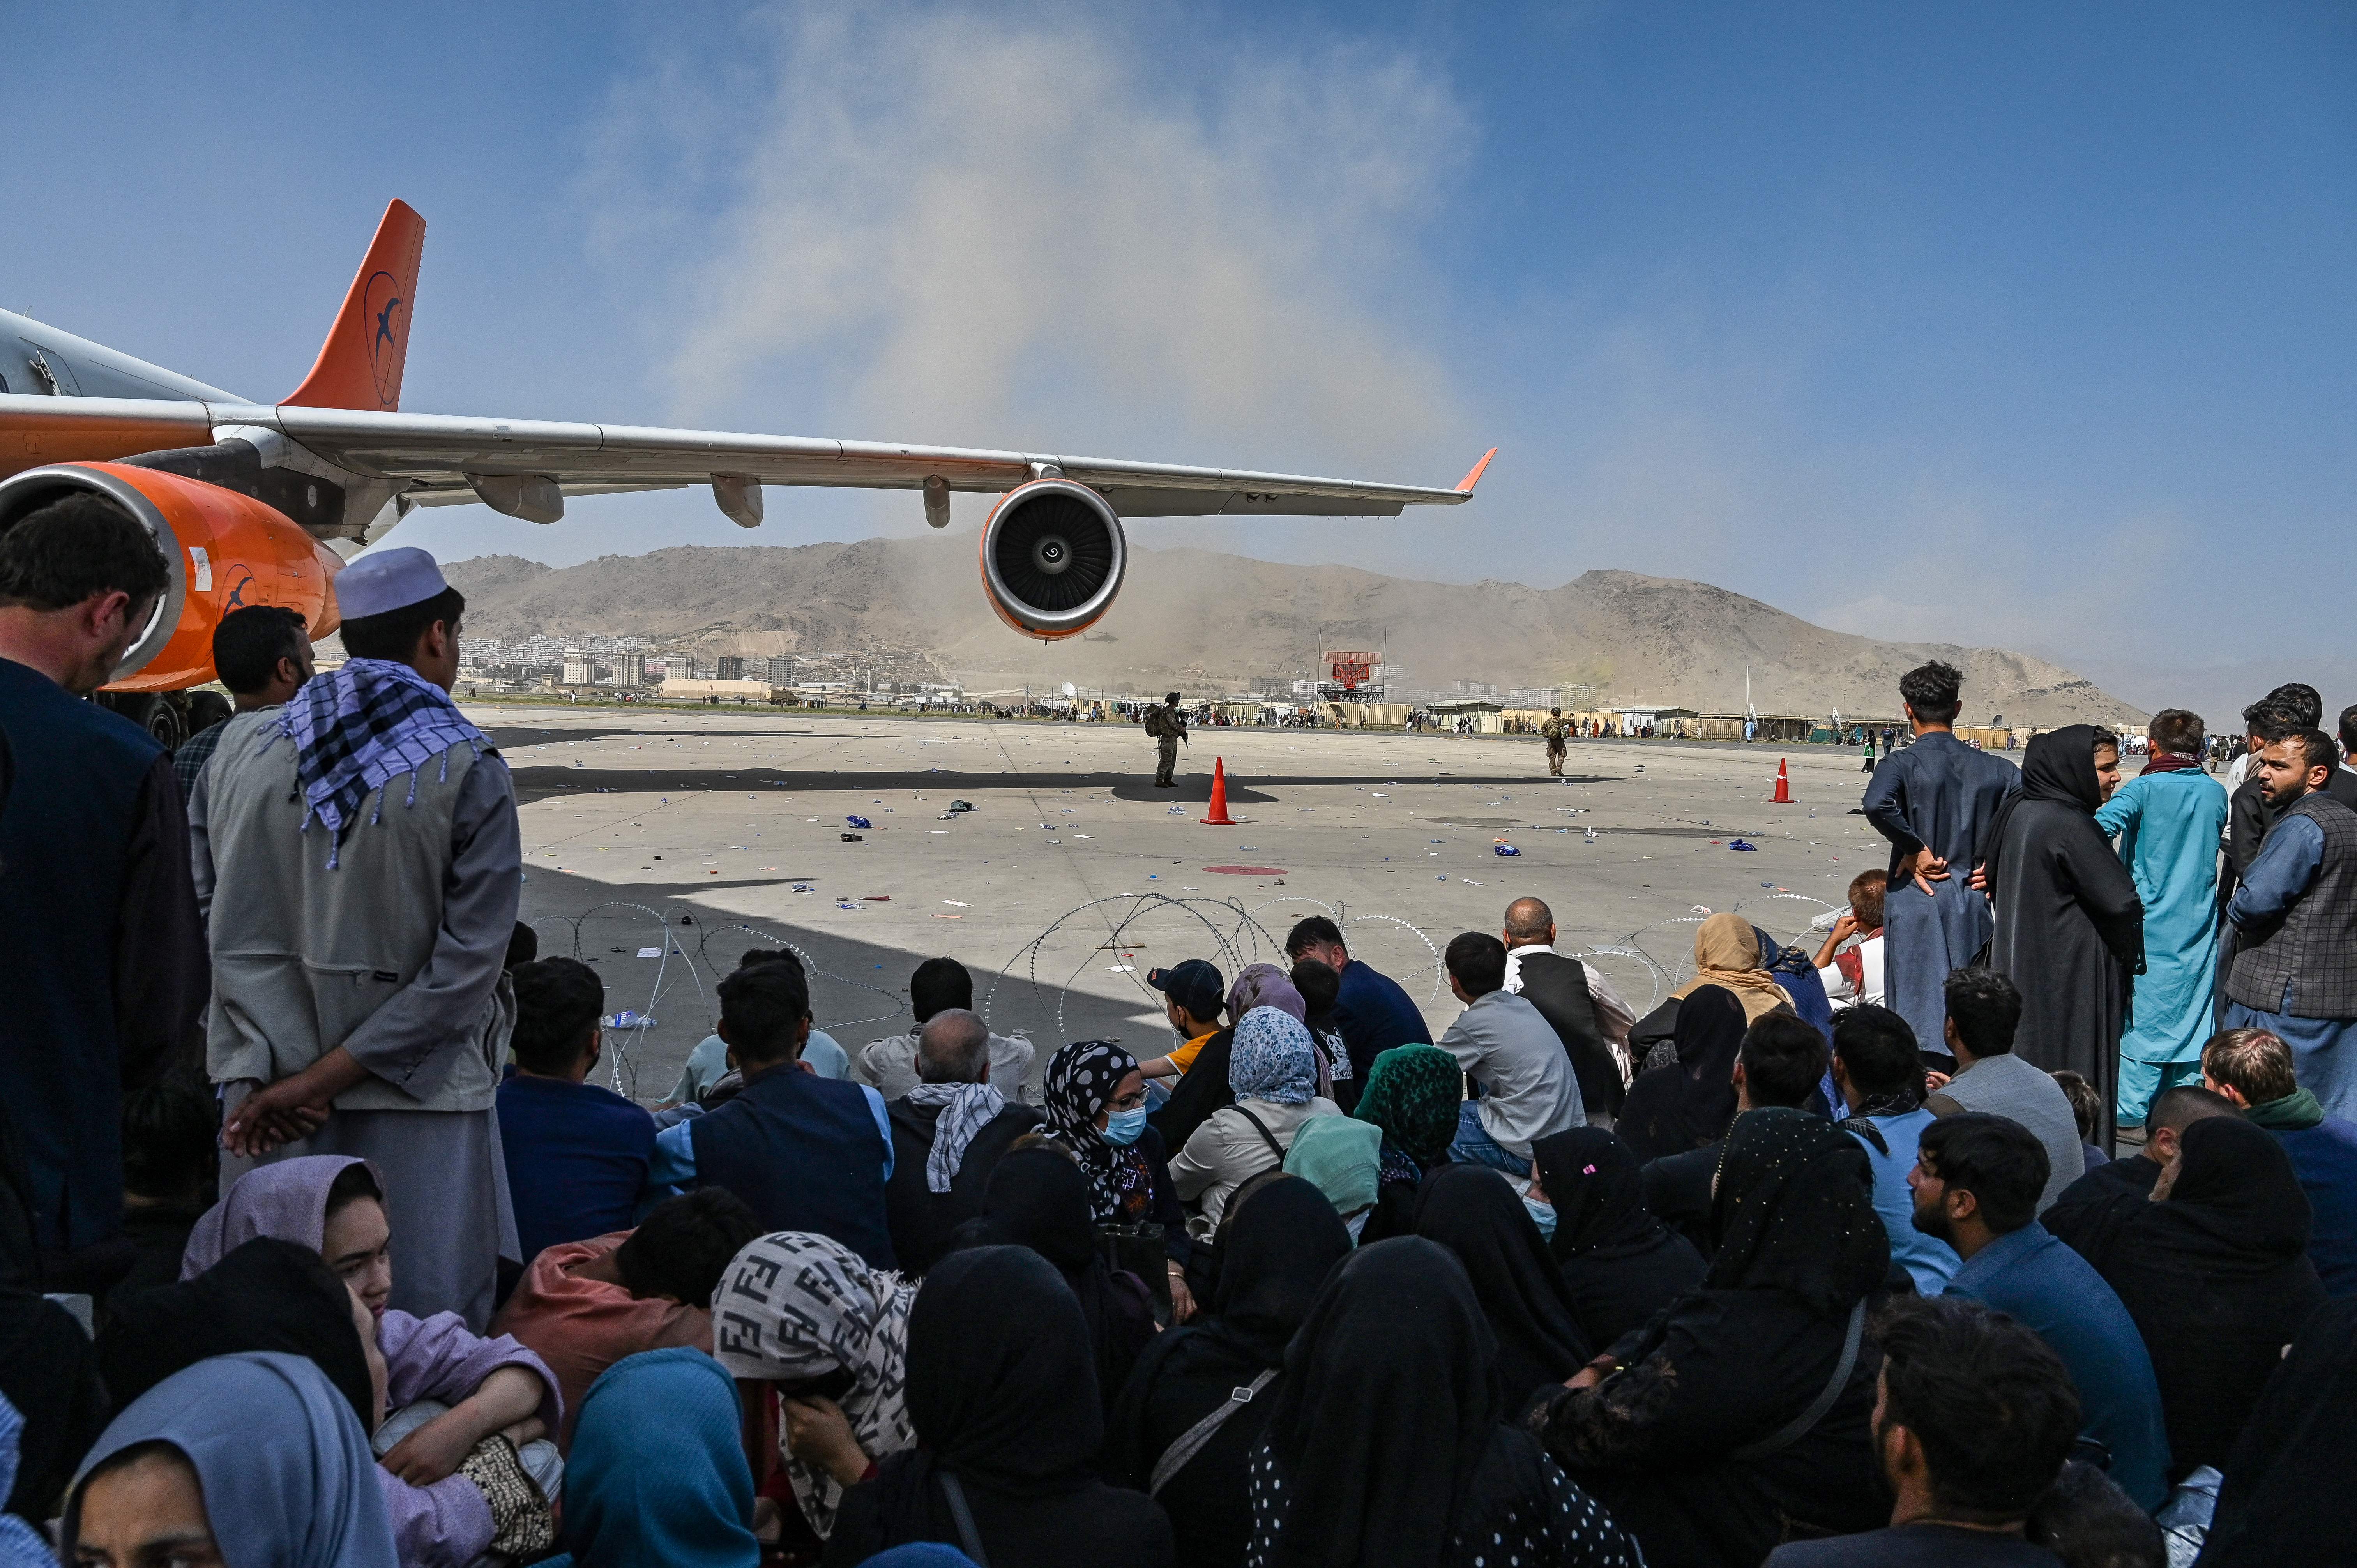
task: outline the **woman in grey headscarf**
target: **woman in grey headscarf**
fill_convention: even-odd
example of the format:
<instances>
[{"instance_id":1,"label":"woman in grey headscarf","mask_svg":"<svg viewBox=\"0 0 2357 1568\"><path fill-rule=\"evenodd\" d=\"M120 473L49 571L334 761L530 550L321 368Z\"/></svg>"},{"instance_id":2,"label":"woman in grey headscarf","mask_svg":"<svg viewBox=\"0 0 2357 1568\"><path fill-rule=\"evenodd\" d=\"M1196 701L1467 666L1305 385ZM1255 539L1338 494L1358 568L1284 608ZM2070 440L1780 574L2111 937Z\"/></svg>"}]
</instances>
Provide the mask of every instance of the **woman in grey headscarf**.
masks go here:
<instances>
[{"instance_id":1,"label":"woman in grey headscarf","mask_svg":"<svg viewBox=\"0 0 2357 1568\"><path fill-rule=\"evenodd\" d=\"M1245 966L1231 986L1226 999L1231 1023L1240 1023L1244 1015L1258 1006L1272 1006L1301 1022L1306 1022L1306 1002L1286 971L1272 963L1261 962Z\"/></svg>"},{"instance_id":2,"label":"woman in grey headscarf","mask_svg":"<svg viewBox=\"0 0 2357 1568\"><path fill-rule=\"evenodd\" d=\"M1168 1168L1181 1199L1200 1200L1204 1218L1215 1228L1230 1196L1249 1177L1281 1165L1295 1132L1310 1117L1340 1114L1340 1107L1317 1094L1316 1049L1308 1030L1297 1018L1273 1006L1256 1006L1243 1015L1236 1026L1227 1071L1237 1101L1218 1111L1198 1127Z\"/></svg>"},{"instance_id":3,"label":"woman in grey headscarf","mask_svg":"<svg viewBox=\"0 0 2357 1568\"><path fill-rule=\"evenodd\" d=\"M396 1568L396 1551L369 1442L350 1405L311 1360L284 1353L254 1352L204 1360L151 1389L113 1420L87 1456L69 1497L61 1533L69 1560L147 1561L142 1544L162 1531L207 1538L220 1560L237 1568Z\"/></svg>"},{"instance_id":4,"label":"woman in grey headscarf","mask_svg":"<svg viewBox=\"0 0 2357 1568\"><path fill-rule=\"evenodd\" d=\"M1270 962L1252 963L1240 973L1228 993L1227 1010L1232 1026L1255 1007L1272 1007L1308 1026L1308 1001L1286 971ZM1314 1031L1311 1036L1315 1070L1315 1092L1320 1097L1333 1098L1334 1066L1328 1048Z\"/></svg>"}]
</instances>

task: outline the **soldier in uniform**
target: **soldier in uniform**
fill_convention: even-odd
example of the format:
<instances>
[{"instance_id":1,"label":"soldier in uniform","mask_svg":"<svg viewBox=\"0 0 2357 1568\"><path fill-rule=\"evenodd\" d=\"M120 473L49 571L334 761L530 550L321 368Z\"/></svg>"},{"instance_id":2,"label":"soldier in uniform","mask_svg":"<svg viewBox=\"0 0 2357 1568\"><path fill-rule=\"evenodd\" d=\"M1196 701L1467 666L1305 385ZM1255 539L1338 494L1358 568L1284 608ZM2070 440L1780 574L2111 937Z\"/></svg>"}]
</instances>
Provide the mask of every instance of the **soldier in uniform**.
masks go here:
<instances>
[{"instance_id":1,"label":"soldier in uniform","mask_svg":"<svg viewBox=\"0 0 2357 1568\"><path fill-rule=\"evenodd\" d=\"M1547 760L1550 775L1562 778L1567 743L1572 726L1571 722L1564 718L1560 706L1550 709L1551 717L1540 728L1545 741Z\"/></svg>"},{"instance_id":2,"label":"soldier in uniform","mask_svg":"<svg viewBox=\"0 0 2357 1568\"><path fill-rule=\"evenodd\" d=\"M1181 693L1174 692L1168 693L1163 705L1147 707L1144 719L1146 731L1157 743L1157 767L1154 788L1177 788L1173 776L1178 742L1188 737L1187 727L1178 710Z\"/></svg>"}]
</instances>

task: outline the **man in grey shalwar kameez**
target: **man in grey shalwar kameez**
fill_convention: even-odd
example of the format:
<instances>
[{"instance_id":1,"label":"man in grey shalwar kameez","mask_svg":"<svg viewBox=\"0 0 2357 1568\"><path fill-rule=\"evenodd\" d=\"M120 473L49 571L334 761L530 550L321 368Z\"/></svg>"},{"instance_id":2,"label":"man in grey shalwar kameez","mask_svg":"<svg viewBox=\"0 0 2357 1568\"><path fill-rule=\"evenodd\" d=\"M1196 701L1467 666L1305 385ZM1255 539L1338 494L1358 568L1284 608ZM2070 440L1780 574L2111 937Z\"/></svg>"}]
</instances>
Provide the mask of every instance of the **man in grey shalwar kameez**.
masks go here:
<instances>
[{"instance_id":1,"label":"man in grey shalwar kameez","mask_svg":"<svg viewBox=\"0 0 2357 1568\"><path fill-rule=\"evenodd\" d=\"M494 1107L513 1018L513 996L501 968L521 895L520 832L506 764L450 701L464 602L423 550L383 550L346 568L337 584L349 662L314 676L285 706L233 718L190 804L195 876L211 941L215 999L208 1025L208 1070L224 1092L224 1187L253 1164L300 1155L354 1155L378 1168L400 1260L391 1305L421 1316L454 1310L479 1332L491 1315L499 1258L520 1260Z\"/></svg>"},{"instance_id":2,"label":"man in grey shalwar kameez","mask_svg":"<svg viewBox=\"0 0 2357 1568\"><path fill-rule=\"evenodd\" d=\"M1885 904L1885 955L1887 1004L1907 1020L1923 1049L1937 1051L1943 1038L1945 980L1953 970L1966 966L1992 934L1993 921L1986 898L1967 885L1975 863L1986 853L1987 826L2002 800L2020 786L2015 765L1964 744L1952 732L1960 705L1961 672L1935 661L1907 672L1900 687L1915 740L1879 763L1861 802L1869 822L1893 844Z\"/></svg>"}]
</instances>

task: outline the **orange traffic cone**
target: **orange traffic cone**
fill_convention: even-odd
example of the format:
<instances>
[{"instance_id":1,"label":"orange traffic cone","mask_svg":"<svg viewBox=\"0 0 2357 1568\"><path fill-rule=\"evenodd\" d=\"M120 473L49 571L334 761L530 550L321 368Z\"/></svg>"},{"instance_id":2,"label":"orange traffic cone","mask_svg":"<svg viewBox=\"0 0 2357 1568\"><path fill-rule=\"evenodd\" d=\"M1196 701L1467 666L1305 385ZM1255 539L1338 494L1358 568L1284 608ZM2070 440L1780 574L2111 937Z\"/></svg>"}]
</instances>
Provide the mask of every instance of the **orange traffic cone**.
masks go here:
<instances>
[{"instance_id":1,"label":"orange traffic cone","mask_svg":"<svg viewBox=\"0 0 2357 1568\"><path fill-rule=\"evenodd\" d=\"M1237 825L1227 811L1223 758L1215 757L1215 770L1210 801L1210 815L1199 821L1206 825Z\"/></svg>"},{"instance_id":2,"label":"orange traffic cone","mask_svg":"<svg viewBox=\"0 0 2357 1568\"><path fill-rule=\"evenodd\" d=\"M1786 760L1780 757L1779 769L1771 800L1772 803L1791 803Z\"/></svg>"}]
</instances>

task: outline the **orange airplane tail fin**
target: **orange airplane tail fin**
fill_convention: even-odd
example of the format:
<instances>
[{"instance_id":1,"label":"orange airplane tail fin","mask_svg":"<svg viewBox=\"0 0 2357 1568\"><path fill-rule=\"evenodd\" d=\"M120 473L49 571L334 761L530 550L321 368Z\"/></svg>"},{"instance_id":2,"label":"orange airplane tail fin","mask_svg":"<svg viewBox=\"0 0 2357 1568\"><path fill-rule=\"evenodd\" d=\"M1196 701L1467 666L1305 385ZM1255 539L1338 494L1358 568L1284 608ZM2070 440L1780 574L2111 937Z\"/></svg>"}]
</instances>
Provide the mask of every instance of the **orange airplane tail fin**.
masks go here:
<instances>
[{"instance_id":1,"label":"orange airplane tail fin","mask_svg":"<svg viewBox=\"0 0 2357 1568\"><path fill-rule=\"evenodd\" d=\"M392 200L315 363L303 383L283 402L293 405L392 412L398 408L425 224L422 217L404 201Z\"/></svg>"},{"instance_id":2,"label":"orange airplane tail fin","mask_svg":"<svg viewBox=\"0 0 2357 1568\"><path fill-rule=\"evenodd\" d=\"M1469 496L1489 465L1497 454L1498 448L1493 446L1481 456L1456 488L1458 493Z\"/></svg>"}]
</instances>

